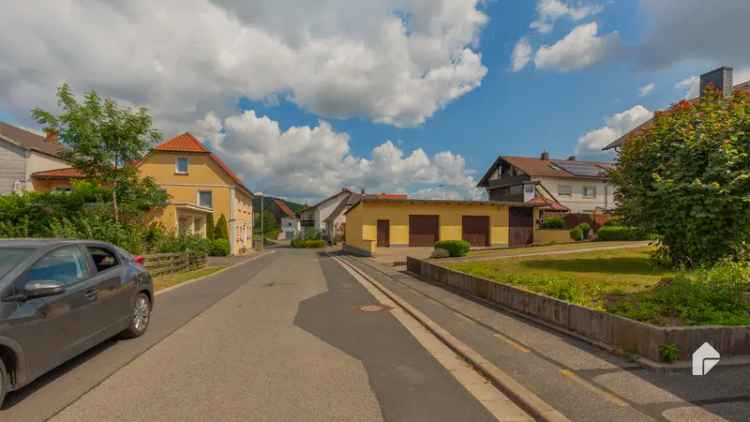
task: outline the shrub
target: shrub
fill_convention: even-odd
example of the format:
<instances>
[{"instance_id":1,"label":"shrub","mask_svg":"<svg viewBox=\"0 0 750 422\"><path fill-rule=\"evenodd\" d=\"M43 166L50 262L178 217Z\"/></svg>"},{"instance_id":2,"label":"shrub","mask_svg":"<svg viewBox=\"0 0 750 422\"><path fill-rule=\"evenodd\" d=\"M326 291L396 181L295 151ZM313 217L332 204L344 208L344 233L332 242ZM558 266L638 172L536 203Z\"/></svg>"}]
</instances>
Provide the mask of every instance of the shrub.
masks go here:
<instances>
[{"instance_id":1,"label":"shrub","mask_svg":"<svg viewBox=\"0 0 750 422\"><path fill-rule=\"evenodd\" d=\"M564 229L566 226L564 219L561 217L548 217L544 219L542 225L541 223L541 228L546 229Z\"/></svg>"},{"instance_id":2,"label":"shrub","mask_svg":"<svg viewBox=\"0 0 750 422\"><path fill-rule=\"evenodd\" d=\"M326 246L325 241L321 240L313 240L293 239L290 245L294 248L322 248Z\"/></svg>"},{"instance_id":3,"label":"shrub","mask_svg":"<svg viewBox=\"0 0 750 422\"><path fill-rule=\"evenodd\" d=\"M597 233L597 239L601 241L617 241L640 240L645 238L637 228L622 226L604 225Z\"/></svg>"},{"instance_id":4,"label":"shrub","mask_svg":"<svg viewBox=\"0 0 750 422\"><path fill-rule=\"evenodd\" d=\"M214 239L211 244L211 248L209 254L211 256L228 256L230 253L230 245L228 239Z\"/></svg>"},{"instance_id":5,"label":"shrub","mask_svg":"<svg viewBox=\"0 0 750 422\"><path fill-rule=\"evenodd\" d=\"M448 251L451 257L457 257L466 256L470 250L470 246L469 242L462 240L446 240L444 241L439 241L434 244L435 249L444 249Z\"/></svg>"},{"instance_id":6,"label":"shrub","mask_svg":"<svg viewBox=\"0 0 750 422\"><path fill-rule=\"evenodd\" d=\"M625 224L621 217L613 217L605 222L602 226L625 226Z\"/></svg>"},{"instance_id":7,"label":"shrub","mask_svg":"<svg viewBox=\"0 0 750 422\"><path fill-rule=\"evenodd\" d=\"M322 238L322 233L314 228L307 228L304 233L304 237L302 237L306 240L321 240Z\"/></svg>"},{"instance_id":8,"label":"shrub","mask_svg":"<svg viewBox=\"0 0 750 422\"><path fill-rule=\"evenodd\" d=\"M214 239L228 239L228 228L226 219L223 213L216 222L214 230Z\"/></svg>"},{"instance_id":9,"label":"shrub","mask_svg":"<svg viewBox=\"0 0 750 422\"><path fill-rule=\"evenodd\" d=\"M580 241L584 239L584 235L582 230L581 230L580 226L576 226L576 227L570 230L569 233L570 234L570 238L576 241Z\"/></svg>"},{"instance_id":10,"label":"shrub","mask_svg":"<svg viewBox=\"0 0 750 422\"><path fill-rule=\"evenodd\" d=\"M674 362L679 359L680 353L680 349L676 344L672 343L667 343L659 346L658 350L661 357L664 362L670 363Z\"/></svg>"},{"instance_id":11,"label":"shrub","mask_svg":"<svg viewBox=\"0 0 750 422\"><path fill-rule=\"evenodd\" d=\"M591 230L591 226L589 223L583 222L584 223L580 223L577 227L579 227L583 233L584 234L584 238L587 238L589 233Z\"/></svg>"}]
</instances>

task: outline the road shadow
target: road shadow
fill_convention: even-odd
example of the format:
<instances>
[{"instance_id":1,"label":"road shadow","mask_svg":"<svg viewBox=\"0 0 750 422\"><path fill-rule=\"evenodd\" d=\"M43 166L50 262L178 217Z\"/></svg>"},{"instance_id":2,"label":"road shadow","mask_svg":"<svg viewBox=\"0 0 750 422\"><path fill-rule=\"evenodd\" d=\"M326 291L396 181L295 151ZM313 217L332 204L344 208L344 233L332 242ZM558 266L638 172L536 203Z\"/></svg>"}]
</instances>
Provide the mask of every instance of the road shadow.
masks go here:
<instances>
[{"instance_id":1,"label":"road shadow","mask_svg":"<svg viewBox=\"0 0 750 422\"><path fill-rule=\"evenodd\" d=\"M495 419L438 363L390 313L389 308L364 312L362 306L379 304L377 300L347 272L323 251L318 251L322 271L326 279L327 291L323 293L300 302L293 324L346 354L360 361L367 373L370 385L378 400L385 420L422 421L489 421Z\"/></svg>"},{"instance_id":2,"label":"road shadow","mask_svg":"<svg viewBox=\"0 0 750 422\"><path fill-rule=\"evenodd\" d=\"M21 389L8 393L0 410L9 410L37 391L68 373L85 364L96 356L117 344L120 340L115 337L113 337L66 362L46 373Z\"/></svg>"}]
</instances>

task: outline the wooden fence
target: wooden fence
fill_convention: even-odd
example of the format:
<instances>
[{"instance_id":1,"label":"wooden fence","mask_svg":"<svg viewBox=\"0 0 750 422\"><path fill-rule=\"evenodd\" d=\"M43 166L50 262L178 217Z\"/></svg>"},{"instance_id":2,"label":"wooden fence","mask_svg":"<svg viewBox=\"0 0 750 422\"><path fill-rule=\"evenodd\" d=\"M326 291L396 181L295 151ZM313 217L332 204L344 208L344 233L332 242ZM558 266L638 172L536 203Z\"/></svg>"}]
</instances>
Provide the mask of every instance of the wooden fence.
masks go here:
<instances>
[{"instance_id":1,"label":"wooden fence","mask_svg":"<svg viewBox=\"0 0 750 422\"><path fill-rule=\"evenodd\" d=\"M166 274L194 270L206 267L207 259L206 255L193 252L184 252L182 253L162 253L158 254L144 255L144 265L151 275L155 277Z\"/></svg>"}]
</instances>

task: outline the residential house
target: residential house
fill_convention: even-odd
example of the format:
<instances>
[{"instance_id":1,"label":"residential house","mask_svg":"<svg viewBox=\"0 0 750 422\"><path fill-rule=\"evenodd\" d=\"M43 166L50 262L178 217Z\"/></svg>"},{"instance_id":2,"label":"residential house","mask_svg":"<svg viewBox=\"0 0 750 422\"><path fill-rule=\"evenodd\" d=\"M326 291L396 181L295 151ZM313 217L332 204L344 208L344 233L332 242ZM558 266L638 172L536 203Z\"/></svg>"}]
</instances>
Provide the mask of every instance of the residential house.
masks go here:
<instances>
[{"instance_id":1,"label":"residential house","mask_svg":"<svg viewBox=\"0 0 750 422\"><path fill-rule=\"evenodd\" d=\"M284 240L291 240L299 237L301 232L301 224L299 219L289 206L282 200L274 197L273 201L280 212L280 216L279 220Z\"/></svg>"},{"instance_id":2,"label":"residential house","mask_svg":"<svg viewBox=\"0 0 750 422\"><path fill-rule=\"evenodd\" d=\"M725 97L729 97L736 92L750 93L750 81L746 81L740 84L734 85L733 78L733 68L723 66L703 74L700 77L700 95L702 96L706 87L711 85L720 91L721 95ZM643 132L651 128L653 124L653 119L650 119L637 127L626 133L602 149L604 150L617 149L627 142ZM700 100L700 97L690 99L689 101L694 102Z\"/></svg>"},{"instance_id":3,"label":"residential house","mask_svg":"<svg viewBox=\"0 0 750 422\"><path fill-rule=\"evenodd\" d=\"M478 183L478 187L485 187L491 201L506 201L534 203L544 211L583 213L611 210L615 207L613 186L607 181L606 171L612 167L611 163L579 160L572 157L565 159L550 159L549 154L545 152L538 157L499 156Z\"/></svg>"},{"instance_id":4,"label":"residential house","mask_svg":"<svg viewBox=\"0 0 750 422\"><path fill-rule=\"evenodd\" d=\"M528 245L534 241L538 213L535 203L491 201L429 200L401 198L391 198L374 195L365 195L346 212L346 237L344 249L352 253L367 255L374 255L379 248L402 247L433 247L436 242L442 240L466 240L474 247L504 247Z\"/></svg>"},{"instance_id":5,"label":"residential house","mask_svg":"<svg viewBox=\"0 0 750 422\"><path fill-rule=\"evenodd\" d=\"M32 180L32 174L39 171L68 168L70 164L59 157L59 153L64 149L57 139L56 135L50 134L45 137L6 123L0 122L0 195L14 192L40 190L52 190L47 184L47 180Z\"/></svg>"},{"instance_id":6,"label":"residential house","mask_svg":"<svg viewBox=\"0 0 750 422\"><path fill-rule=\"evenodd\" d=\"M244 253L252 248L253 217L252 194L237 175L217 156L210 151L189 133L184 133L154 147L137 165L139 173L142 177L150 177L172 197L167 206L151 214L151 220L161 222L166 228L180 233L206 236L207 216L212 215L215 223L223 215L227 221L231 254L236 255ZM31 178L55 183L59 186L82 175L74 169L67 168L34 173Z\"/></svg>"},{"instance_id":7,"label":"residential house","mask_svg":"<svg viewBox=\"0 0 750 422\"><path fill-rule=\"evenodd\" d=\"M363 197L374 198L407 199L407 194L388 194L384 193L372 194L367 194L363 191L359 193L354 192L345 188L339 192L325 199L314 205L308 207L299 212L302 229L313 228L322 233L324 238L331 242L335 242L345 237L346 212Z\"/></svg>"}]
</instances>

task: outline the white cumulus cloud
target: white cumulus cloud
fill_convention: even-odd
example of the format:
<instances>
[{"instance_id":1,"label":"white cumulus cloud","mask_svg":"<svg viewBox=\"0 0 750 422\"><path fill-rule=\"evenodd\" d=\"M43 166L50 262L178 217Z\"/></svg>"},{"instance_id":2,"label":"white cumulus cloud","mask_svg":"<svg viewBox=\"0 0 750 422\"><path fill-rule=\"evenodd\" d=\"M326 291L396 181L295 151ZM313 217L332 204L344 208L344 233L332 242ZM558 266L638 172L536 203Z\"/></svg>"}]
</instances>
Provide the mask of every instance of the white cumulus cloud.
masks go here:
<instances>
[{"instance_id":1,"label":"white cumulus cloud","mask_svg":"<svg viewBox=\"0 0 750 422\"><path fill-rule=\"evenodd\" d=\"M564 72L585 68L598 63L616 54L620 47L620 39L617 31L601 36L597 35L599 25L595 22L576 26L571 32L551 46L544 45L540 47L535 56L535 66L541 69L556 70Z\"/></svg>"},{"instance_id":2,"label":"white cumulus cloud","mask_svg":"<svg viewBox=\"0 0 750 422\"><path fill-rule=\"evenodd\" d=\"M530 43L527 37L522 37L516 44L512 52L511 59L512 66L512 70L515 72L519 71L524 68L531 58L533 51Z\"/></svg>"},{"instance_id":3,"label":"white cumulus cloud","mask_svg":"<svg viewBox=\"0 0 750 422\"><path fill-rule=\"evenodd\" d=\"M30 122L29 110L36 106L55 107L55 88L66 81L78 92L95 89L101 94L132 104L148 106L154 113L158 125L167 132L177 131L212 109L223 115L233 110L241 97L272 103L287 100L319 116L337 118L359 117L399 127L417 126L452 101L479 86L487 71L476 48L480 31L488 17L478 9L480 0L330 0L322 2L283 0L256 0L252 1L210 0L53 1L31 0L4 2L0 25L6 35L0 41L0 111L12 115L22 124Z\"/></svg>"},{"instance_id":4,"label":"white cumulus cloud","mask_svg":"<svg viewBox=\"0 0 750 422\"><path fill-rule=\"evenodd\" d=\"M193 133L201 138L243 178L253 187L276 195L303 200L311 200L329 195L343 187L364 188L371 192L402 192L415 193L438 189L469 200L481 194L475 187L476 182L463 157L448 150L429 156L421 147L407 153L389 140L372 149L369 157L360 157L351 152L349 134L336 131L327 121L320 121L316 127L297 126L282 130L278 122L249 110L223 119L211 111L193 127Z\"/></svg>"},{"instance_id":5,"label":"white cumulus cloud","mask_svg":"<svg viewBox=\"0 0 750 422\"><path fill-rule=\"evenodd\" d=\"M655 88L655 83L649 83L639 88L639 96L642 97L648 96Z\"/></svg>"},{"instance_id":6,"label":"white cumulus cloud","mask_svg":"<svg viewBox=\"0 0 750 422\"><path fill-rule=\"evenodd\" d=\"M631 130L653 117L653 112L649 110L641 105L636 105L631 108L622 112L610 116L605 119L605 126L596 129L588 132L578 139L578 141L575 152L577 156L584 158L608 160L614 158L614 153L611 151L601 151L607 145Z\"/></svg>"},{"instance_id":7,"label":"white cumulus cloud","mask_svg":"<svg viewBox=\"0 0 750 422\"><path fill-rule=\"evenodd\" d=\"M568 17L574 21L578 21L592 15L599 13L602 9L601 5L591 4L583 4L571 5L560 0L538 0L536 7L537 13L537 18L529 25L531 29L536 29L539 33L544 34L551 32L556 22L561 18Z\"/></svg>"}]
</instances>

